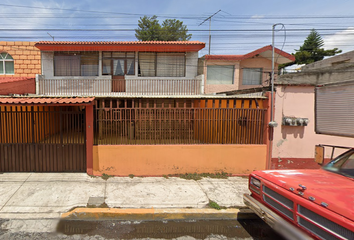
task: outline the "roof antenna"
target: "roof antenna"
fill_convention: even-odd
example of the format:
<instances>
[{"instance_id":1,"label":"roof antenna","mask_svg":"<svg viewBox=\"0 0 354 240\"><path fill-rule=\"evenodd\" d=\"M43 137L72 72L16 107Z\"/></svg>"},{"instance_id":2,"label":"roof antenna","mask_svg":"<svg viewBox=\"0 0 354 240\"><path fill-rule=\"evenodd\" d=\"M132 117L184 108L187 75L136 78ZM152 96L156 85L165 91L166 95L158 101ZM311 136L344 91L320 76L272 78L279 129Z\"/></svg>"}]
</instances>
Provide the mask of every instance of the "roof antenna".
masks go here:
<instances>
[{"instance_id":1,"label":"roof antenna","mask_svg":"<svg viewBox=\"0 0 354 240\"><path fill-rule=\"evenodd\" d=\"M53 40L54 42L54 36L52 36L48 31L47 33Z\"/></svg>"},{"instance_id":2,"label":"roof antenna","mask_svg":"<svg viewBox=\"0 0 354 240\"><path fill-rule=\"evenodd\" d=\"M216 12L207 18L201 23L197 26L200 26L201 25L208 20L209 20L209 48L208 55L210 55L210 51L211 45L210 46L211 42L211 32L210 34L211 30L211 18L221 11L221 8L220 10Z\"/></svg>"}]
</instances>

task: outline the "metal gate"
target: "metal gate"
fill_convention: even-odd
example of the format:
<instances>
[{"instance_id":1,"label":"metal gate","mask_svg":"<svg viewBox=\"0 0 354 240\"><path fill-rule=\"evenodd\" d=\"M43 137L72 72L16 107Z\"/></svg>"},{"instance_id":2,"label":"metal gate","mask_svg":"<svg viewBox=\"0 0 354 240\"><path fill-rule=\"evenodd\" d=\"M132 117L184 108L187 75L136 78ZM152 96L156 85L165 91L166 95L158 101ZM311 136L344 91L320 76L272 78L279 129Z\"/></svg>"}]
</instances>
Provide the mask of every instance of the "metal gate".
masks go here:
<instances>
[{"instance_id":1,"label":"metal gate","mask_svg":"<svg viewBox=\"0 0 354 240\"><path fill-rule=\"evenodd\" d=\"M85 111L79 107L39 106L0 106L0 172L86 172L85 119Z\"/></svg>"}]
</instances>

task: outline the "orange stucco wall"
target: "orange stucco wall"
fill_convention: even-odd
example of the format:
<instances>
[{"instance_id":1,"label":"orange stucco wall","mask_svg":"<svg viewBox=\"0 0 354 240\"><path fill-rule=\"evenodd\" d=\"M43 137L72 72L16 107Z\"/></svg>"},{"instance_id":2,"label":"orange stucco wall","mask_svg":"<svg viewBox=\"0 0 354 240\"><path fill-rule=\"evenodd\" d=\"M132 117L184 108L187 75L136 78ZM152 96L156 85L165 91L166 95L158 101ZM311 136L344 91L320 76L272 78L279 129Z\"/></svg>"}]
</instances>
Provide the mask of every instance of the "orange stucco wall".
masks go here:
<instances>
[{"instance_id":1,"label":"orange stucco wall","mask_svg":"<svg viewBox=\"0 0 354 240\"><path fill-rule=\"evenodd\" d=\"M131 174L138 176L158 176L170 174L199 173L213 173L222 171L233 174L248 174L254 170L258 170L265 169L266 163L266 145L99 145L93 147L93 175L99 175L104 174L123 176L127 176Z\"/></svg>"},{"instance_id":2,"label":"orange stucco wall","mask_svg":"<svg viewBox=\"0 0 354 240\"><path fill-rule=\"evenodd\" d=\"M6 52L10 54L14 60L14 74L0 75L0 76L19 77L35 77L36 74L41 74L41 61L40 50L34 46L35 42L29 42L19 41L15 42L11 41L0 41L0 52Z\"/></svg>"}]
</instances>

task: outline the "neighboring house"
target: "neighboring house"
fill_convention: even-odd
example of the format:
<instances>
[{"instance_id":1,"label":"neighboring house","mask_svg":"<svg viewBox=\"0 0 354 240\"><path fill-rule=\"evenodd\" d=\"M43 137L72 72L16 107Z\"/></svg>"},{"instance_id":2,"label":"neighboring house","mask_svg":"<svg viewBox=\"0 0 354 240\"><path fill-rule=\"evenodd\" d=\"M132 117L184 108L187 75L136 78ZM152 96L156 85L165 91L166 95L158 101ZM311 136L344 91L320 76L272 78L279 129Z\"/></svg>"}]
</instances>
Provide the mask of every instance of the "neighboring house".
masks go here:
<instances>
[{"instance_id":1,"label":"neighboring house","mask_svg":"<svg viewBox=\"0 0 354 240\"><path fill-rule=\"evenodd\" d=\"M300 73L295 73L283 75L276 77L275 85L274 104L274 121L278 123L278 127L274 127L272 142L272 154L267 153L267 168L272 169L289 169L312 168L317 168L322 167L314 161L315 151L315 145L321 144L339 146L354 147L354 139L348 138L315 134L315 87L324 84L333 83L352 82L354 79L354 64L352 61L354 55L353 51L304 66ZM220 92L224 95L228 96L232 95L236 96L249 93L256 94L264 94L270 91L269 87L258 88ZM331 156L332 152L332 147L326 147L325 156L328 160ZM342 150L336 149L334 155L340 154ZM269 159L270 155L273 158Z\"/></svg>"},{"instance_id":2,"label":"neighboring house","mask_svg":"<svg viewBox=\"0 0 354 240\"><path fill-rule=\"evenodd\" d=\"M300 73L287 74L279 77L275 88L276 92L275 97L275 120L279 125L274 130L272 168L319 168L318 164L314 162L314 149L316 144L323 144L352 147L354 146L354 139L316 134L314 129L315 125L315 116L314 112L315 106L315 87L323 84L344 82L354 80L354 51L349 52L304 66ZM282 124L284 118L308 118L308 126L291 126ZM326 157L329 158L331 153L331 148L326 148ZM342 151L336 150L335 155L339 154Z\"/></svg>"},{"instance_id":3,"label":"neighboring house","mask_svg":"<svg viewBox=\"0 0 354 240\"><path fill-rule=\"evenodd\" d=\"M21 42L23 41L12 42L0 41L0 95L17 94L35 94L35 78L36 74L40 74L41 70L40 51L34 46L35 42Z\"/></svg>"},{"instance_id":4,"label":"neighboring house","mask_svg":"<svg viewBox=\"0 0 354 240\"><path fill-rule=\"evenodd\" d=\"M199 59L199 73L203 72L205 76L205 92L206 94L252 88L265 86L269 86L272 68L272 46L269 45L244 55L206 55ZM295 57L275 47L275 70L277 73L278 65L281 64L291 62L295 60Z\"/></svg>"},{"instance_id":5,"label":"neighboring house","mask_svg":"<svg viewBox=\"0 0 354 240\"><path fill-rule=\"evenodd\" d=\"M0 98L0 116L1 120L0 149L1 159L6 159L0 166L0 171L85 172L97 175L105 174L126 176L130 174L139 175L157 175L193 172L227 172L235 174L247 174L256 169L264 169L268 143L266 124L269 120L268 105L268 98L257 94L251 94L240 96L212 96L204 94L203 75L197 73L198 53L206 44L196 41L166 42L39 42L34 45L41 51L42 61L42 74L36 76L36 95L32 97L8 97Z\"/></svg>"}]
</instances>

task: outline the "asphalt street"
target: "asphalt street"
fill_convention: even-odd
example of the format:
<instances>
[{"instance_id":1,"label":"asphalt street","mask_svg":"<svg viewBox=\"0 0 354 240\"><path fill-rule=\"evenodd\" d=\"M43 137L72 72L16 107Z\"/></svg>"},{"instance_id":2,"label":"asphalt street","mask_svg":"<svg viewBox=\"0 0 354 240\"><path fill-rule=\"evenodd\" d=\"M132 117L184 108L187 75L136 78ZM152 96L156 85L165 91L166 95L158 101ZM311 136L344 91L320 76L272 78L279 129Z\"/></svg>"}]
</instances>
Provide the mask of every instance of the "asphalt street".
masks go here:
<instances>
[{"instance_id":1,"label":"asphalt street","mask_svg":"<svg viewBox=\"0 0 354 240\"><path fill-rule=\"evenodd\" d=\"M260 219L238 220L224 220L202 221L198 220L178 221L123 221L107 220L103 221L97 220L81 220L27 219L19 219L15 220L1 220L0 239L84 239L95 239L99 240L108 239L248 239L260 239L269 240L277 239L281 240L284 239L277 234Z\"/></svg>"}]
</instances>

